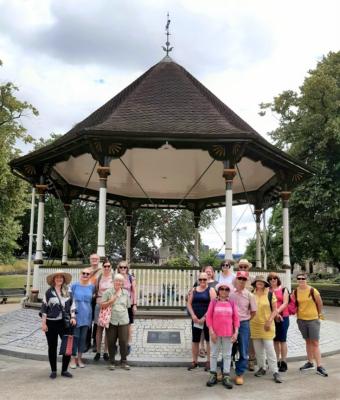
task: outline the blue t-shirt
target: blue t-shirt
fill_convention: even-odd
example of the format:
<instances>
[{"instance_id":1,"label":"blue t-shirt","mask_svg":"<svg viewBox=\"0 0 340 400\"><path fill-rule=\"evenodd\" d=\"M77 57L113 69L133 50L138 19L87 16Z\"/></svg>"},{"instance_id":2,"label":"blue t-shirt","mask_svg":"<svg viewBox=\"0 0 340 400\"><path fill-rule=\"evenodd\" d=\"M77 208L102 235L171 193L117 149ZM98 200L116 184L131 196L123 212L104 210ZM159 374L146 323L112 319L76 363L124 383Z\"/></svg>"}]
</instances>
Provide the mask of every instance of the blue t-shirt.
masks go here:
<instances>
[{"instance_id":1,"label":"blue t-shirt","mask_svg":"<svg viewBox=\"0 0 340 400\"><path fill-rule=\"evenodd\" d=\"M86 326L91 326L92 320L92 303L93 295L96 287L92 284L86 285L81 285L78 281L77 283L72 284L70 290L72 294L74 301L76 305L76 315L77 327Z\"/></svg>"}]
</instances>

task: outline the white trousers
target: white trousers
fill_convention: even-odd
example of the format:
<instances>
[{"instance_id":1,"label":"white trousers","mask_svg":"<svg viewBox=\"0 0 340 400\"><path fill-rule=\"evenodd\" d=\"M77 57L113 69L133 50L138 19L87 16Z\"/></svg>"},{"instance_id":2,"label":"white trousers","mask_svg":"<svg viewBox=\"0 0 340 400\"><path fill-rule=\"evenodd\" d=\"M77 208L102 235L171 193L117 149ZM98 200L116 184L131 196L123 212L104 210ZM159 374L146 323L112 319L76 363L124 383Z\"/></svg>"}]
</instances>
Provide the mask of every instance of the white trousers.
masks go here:
<instances>
[{"instance_id":1,"label":"white trousers","mask_svg":"<svg viewBox=\"0 0 340 400\"><path fill-rule=\"evenodd\" d=\"M277 359L275 351L274 346L273 340L269 339L253 339L253 343L256 355L257 363L258 367L261 368L266 369L266 359L267 359L269 367L272 373L278 373Z\"/></svg>"}]
</instances>

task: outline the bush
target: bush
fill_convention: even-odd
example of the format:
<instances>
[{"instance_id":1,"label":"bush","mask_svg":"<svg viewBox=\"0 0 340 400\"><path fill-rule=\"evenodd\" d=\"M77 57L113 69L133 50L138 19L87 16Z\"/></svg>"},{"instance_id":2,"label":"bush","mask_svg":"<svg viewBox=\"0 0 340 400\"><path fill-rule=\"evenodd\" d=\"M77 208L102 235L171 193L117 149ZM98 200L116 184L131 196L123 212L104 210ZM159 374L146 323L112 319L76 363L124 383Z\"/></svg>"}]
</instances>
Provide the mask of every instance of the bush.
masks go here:
<instances>
[{"instance_id":1,"label":"bush","mask_svg":"<svg viewBox=\"0 0 340 400\"><path fill-rule=\"evenodd\" d=\"M192 267L192 266L189 260L185 257L175 257L177 258L172 258L168 260L168 261L165 265L170 267L179 268L188 268Z\"/></svg>"}]
</instances>

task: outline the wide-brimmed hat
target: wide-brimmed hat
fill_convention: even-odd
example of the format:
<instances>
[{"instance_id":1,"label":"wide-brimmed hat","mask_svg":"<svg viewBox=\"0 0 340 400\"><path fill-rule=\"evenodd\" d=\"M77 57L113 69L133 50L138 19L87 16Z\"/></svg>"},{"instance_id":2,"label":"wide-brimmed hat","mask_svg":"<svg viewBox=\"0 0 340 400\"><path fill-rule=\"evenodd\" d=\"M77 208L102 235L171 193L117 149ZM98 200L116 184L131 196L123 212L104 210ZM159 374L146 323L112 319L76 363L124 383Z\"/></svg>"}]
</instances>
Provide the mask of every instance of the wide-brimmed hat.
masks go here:
<instances>
[{"instance_id":1,"label":"wide-brimmed hat","mask_svg":"<svg viewBox=\"0 0 340 400\"><path fill-rule=\"evenodd\" d=\"M238 266L241 265L248 265L249 270L252 266L252 263L250 262L246 259L240 259L238 262Z\"/></svg>"},{"instance_id":2,"label":"wide-brimmed hat","mask_svg":"<svg viewBox=\"0 0 340 400\"><path fill-rule=\"evenodd\" d=\"M51 274L46 277L46 282L47 280L48 285L52 286L55 276L60 275L61 275L64 277L64 281L67 285L71 282L72 278L72 276L71 274L66 272L62 270L59 270Z\"/></svg>"},{"instance_id":3,"label":"wide-brimmed hat","mask_svg":"<svg viewBox=\"0 0 340 400\"><path fill-rule=\"evenodd\" d=\"M264 283L266 288L267 287L271 286L269 284L263 276L259 275L255 277L252 283L252 285L255 289L256 283L258 281L260 281Z\"/></svg>"},{"instance_id":4,"label":"wide-brimmed hat","mask_svg":"<svg viewBox=\"0 0 340 400\"><path fill-rule=\"evenodd\" d=\"M232 286L230 284L223 282L219 283L218 283L215 288L216 292L218 292L221 287L227 287L230 291L232 290Z\"/></svg>"}]
</instances>

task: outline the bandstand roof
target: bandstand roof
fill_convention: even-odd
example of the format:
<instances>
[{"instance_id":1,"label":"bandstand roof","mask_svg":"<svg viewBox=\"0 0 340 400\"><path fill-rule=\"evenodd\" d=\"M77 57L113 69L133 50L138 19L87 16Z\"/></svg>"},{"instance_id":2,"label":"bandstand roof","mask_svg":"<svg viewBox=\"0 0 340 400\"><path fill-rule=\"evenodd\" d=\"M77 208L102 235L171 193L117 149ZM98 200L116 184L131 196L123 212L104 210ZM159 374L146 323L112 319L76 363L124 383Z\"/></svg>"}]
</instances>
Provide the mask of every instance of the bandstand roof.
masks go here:
<instances>
[{"instance_id":1,"label":"bandstand roof","mask_svg":"<svg viewBox=\"0 0 340 400\"><path fill-rule=\"evenodd\" d=\"M307 167L269 143L182 67L166 56L163 60L152 67L126 88L52 144L12 161L11 166L13 171L34 184L39 183L40 176L44 176L51 192L57 193L66 199L81 198L95 202L98 198L99 182L95 167L101 164L109 164L111 173L107 181L107 202L112 205L137 207L188 208L194 210L223 206L225 199L225 181L223 177L223 160L228 158L237 165L237 174L233 182L234 204L262 202L269 205L277 201L280 190L289 190L312 173Z\"/></svg>"}]
</instances>

